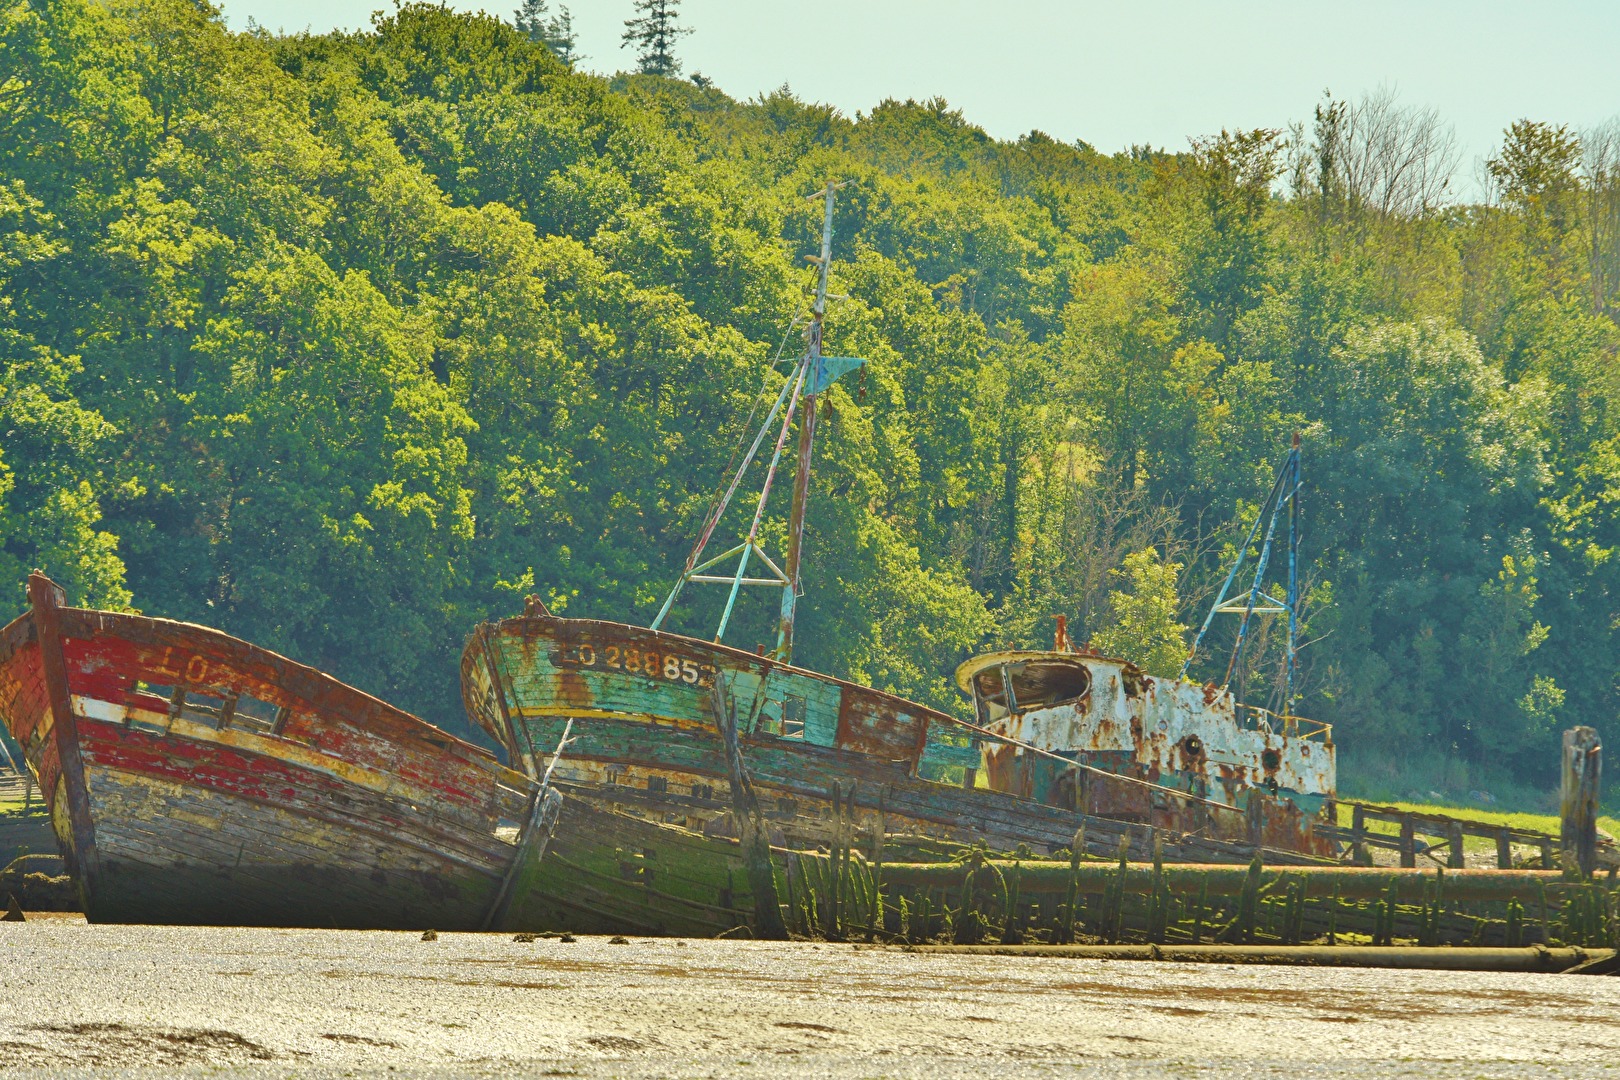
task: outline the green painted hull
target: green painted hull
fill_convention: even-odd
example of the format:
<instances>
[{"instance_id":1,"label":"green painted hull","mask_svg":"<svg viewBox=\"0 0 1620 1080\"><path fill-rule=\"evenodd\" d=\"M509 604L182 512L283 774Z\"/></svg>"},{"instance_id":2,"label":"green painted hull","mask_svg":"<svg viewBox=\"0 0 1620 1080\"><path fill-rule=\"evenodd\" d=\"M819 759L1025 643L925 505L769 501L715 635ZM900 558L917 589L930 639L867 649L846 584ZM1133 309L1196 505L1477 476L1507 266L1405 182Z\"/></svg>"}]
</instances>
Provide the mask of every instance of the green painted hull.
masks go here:
<instances>
[{"instance_id":1,"label":"green painted hull","mask_svg":"<svg viewBox=\"0 0 1620 1080\"><path fill-rule=\"evenodd\" d=\"M831 789L854 790L855 831L915 834L1009 851L1022 845L1039 852L1068 848L1083 820L1088 849L1110 855L1123 838L1140 858L1151 856L1153 830L970 785L981 756L964 729L948 716L887 694L712 643L613 623L528 616L479 627L463 658L463 693L470 714L534 774L542 771L571 720L570 741L557 766L557 778L579 797L625 809L657 822L735 835L723 747L714 718L717 679L723 699L739 721L744 759L777 845L810 848L830 841ZM1169 834L1164 857L1191 862L1248 862L1254 850L1245 844ZM1273 850L1266 857L1276 863L1320 861L1311 857Z\"/></svg>"}]
</instances>

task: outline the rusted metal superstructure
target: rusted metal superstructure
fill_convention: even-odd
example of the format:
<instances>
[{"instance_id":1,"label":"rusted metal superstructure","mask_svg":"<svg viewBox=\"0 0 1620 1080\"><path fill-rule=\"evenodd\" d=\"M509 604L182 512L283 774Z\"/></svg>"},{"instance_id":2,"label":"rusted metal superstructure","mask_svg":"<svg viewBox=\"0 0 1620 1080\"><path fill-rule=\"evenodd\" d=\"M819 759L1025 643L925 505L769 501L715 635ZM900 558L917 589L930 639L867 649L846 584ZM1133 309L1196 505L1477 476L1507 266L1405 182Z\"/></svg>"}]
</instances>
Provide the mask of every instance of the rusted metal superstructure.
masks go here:
<instances>
[{"instance_id":1,"label":"rusted metal superstructure","mask_svg":"<svg viewBox=\"0 0 1620 1080\"><path fill-rule=\"evenodd\" d=\"M130 614L66 607L60 588L38 573L27 584L32 609L0 630L0 719L21 747L48 803L57 839L90 921L335 927L472 929L523 924L524 879L541 858L558 803L533 780L500 764L494 756L316 670L206 627Z\"/></svg>"},{"instance_id":2,"label":"rusted metal superstructure","mask_svg":"<svg viewBox=\"0 0 1620 1080\"><path fill-rule=\"evenodd\" d=\"M984 744L984 768L990 788L1111 818L1151 823L1158 827L1329 855L1334 844L1312 830L1335 790L1335 758L1330 725L1297 717L1284 717L1237 703L1229 691L1185 680L1150 676L1128 661L1070 649L996 652L969 660L956 671L958 684L972 699L981 725L1016 742ZM1188 792L1188 800L1168 797L1167 789ZM1117 781L1115 776L1150 782L1153 786ZM1088 771L1068 767L1069 760L1091 766ZM1025 746L1047 751L1048 755L1028 753Z\"/></svg>"},{"instance_id":3,"label":"rusted metal superstructure","mask_svg":"<svg viewBox=\"0 0 1620 1080\"><path fill-rule=\"evenodd\" d=\"M1324 813L1336 795L1335 749L1330 725L1295 715L1300 598L1298 568L1302 467L1300 437L1296 434L1176 678L1152 676L1130 661L1075 647L1061 615L1051 651L1005 651L977 657L958 667L957 685L972 699L979 724L1014 741L985 746L985 769L990 787L1107 816L1326 855L1337 849ZM1238 702L1230 688L1258 616L1285 616L1286 649L1279 713ZM1222 683L1200 684L1186 677L1218 614L1238 617ZM1281 598L1267 592L1267 576L1280 531L1285 534ZM1188 799L1166 798L1166 788L1188 793ZM1068 768L1066 762L1085 763L1087 770Z\"/></svg>"}]
</instances>

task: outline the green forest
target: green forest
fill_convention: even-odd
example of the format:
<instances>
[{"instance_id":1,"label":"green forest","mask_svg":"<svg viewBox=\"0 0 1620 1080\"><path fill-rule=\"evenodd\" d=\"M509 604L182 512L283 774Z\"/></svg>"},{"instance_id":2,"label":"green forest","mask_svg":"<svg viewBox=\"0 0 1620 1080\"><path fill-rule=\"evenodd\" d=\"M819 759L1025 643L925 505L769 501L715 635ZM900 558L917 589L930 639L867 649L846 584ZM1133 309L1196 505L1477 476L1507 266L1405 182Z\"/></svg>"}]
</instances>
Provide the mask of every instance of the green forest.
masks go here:
<instances>
[{"instance_id":1,"label":"green forest","mask_svg":"<svg viewBox=\"0 0 1620 1080\"><path fill-rule=\"evenodd\" d=\"M827 179L851 181L838 200L827 351L870 360L821 402L796 662L957 710L952 669L978 648L1050 645L1057 612L1076 638L1174 675L1295 431L1304 439L1302 715L1334 722L1346 791L1547 786L1559 729L1580 722L1607 730L1620 702L1620 381L1620 134L1514 120L1481 170L1489 198L1458 200L1444 119L1385 95L1303 102L1273 130L1216 131L1183 147L1110 153L1032 133L999 142L944 101L885 101L852 118L783 90L740 102L702 78L585 75L502 19L406 3L354 34L238 33L191 0L0 0L0 572L6 616L23 611L26 571L45 568L76 602L210 624L309 663L461 732L457 658L475 623L517 613L530 592L565 615L647 623L677 575L762 394L773 398L799 350ZM1279 705L1281 627L1265 624L1233 682L1246 701ZM774 639L775 598L746 594L726 640L745 648ZM710 635L724 591L686 590L670 628ZM1219 621L1192 673L1221 679L1233 625ZM766 548L781 551L787 506L772 500ZM747 529L735 509L718 536Z\"/></svg>"}]
</instances>

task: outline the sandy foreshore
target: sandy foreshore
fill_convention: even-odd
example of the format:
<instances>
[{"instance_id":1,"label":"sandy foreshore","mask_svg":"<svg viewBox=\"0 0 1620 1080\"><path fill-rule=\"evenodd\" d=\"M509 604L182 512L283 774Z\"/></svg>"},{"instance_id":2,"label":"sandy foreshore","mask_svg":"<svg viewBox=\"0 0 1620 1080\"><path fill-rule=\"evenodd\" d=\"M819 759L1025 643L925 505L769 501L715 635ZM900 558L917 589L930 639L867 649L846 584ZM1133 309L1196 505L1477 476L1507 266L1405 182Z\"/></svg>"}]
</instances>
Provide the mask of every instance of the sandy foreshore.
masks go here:
<instances>
[{"instance_id":1,"label":"sandy foreshore","mask_svg":"<svg viewBox=\"0 0 1620 1080\"><path fill-rule=\"evenodd\" d=\"M1303 1076L1580 1077L1620 1073L1620 980L1598 977L1272 968L906 954L835 945L590 938L518 942L510 935L443 934L434 942L406 933L103 926L60 915L0 925L0 1075L165 1071L248 1076L451 1075L742 1077L787 1075L824 1077L1073 1076L1299 1077Z\"/></svg>"}]
</instances>

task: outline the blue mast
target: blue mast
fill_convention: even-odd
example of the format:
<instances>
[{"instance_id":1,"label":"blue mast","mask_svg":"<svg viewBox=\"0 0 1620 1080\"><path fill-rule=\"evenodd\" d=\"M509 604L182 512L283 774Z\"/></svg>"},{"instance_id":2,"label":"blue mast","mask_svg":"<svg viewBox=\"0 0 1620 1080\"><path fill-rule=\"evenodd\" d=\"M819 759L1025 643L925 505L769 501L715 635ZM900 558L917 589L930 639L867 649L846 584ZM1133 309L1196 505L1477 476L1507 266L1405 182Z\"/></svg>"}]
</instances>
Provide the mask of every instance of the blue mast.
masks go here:
<instances>
[{"instance_id":1,"label":"blue mast","mask_svg":"<svg viewBox=\"0 0 1620 1080\"><path fill-rule=\"evenodd\" d=\"M1240 618L1237 634L1221 687L1225 690L1238 667L1255 614L1287 614L1287 653L1284 715L1293 716L1297 675L1297 642L1300 600L1298 589L1299 494L1302 483L1300 435L1296 432L1284 462L1280 465L1273 484L1200 629L1180 673L1185 679L1216 614L1238 614ZM1263 590L1277 528L1287 506L1287 564L1285 599L1280 601ZM1233 588L1264 522L1266 526L1264 538L1256 555L1252 581L1240 597Z\"/></svg>"}]
</instances>

